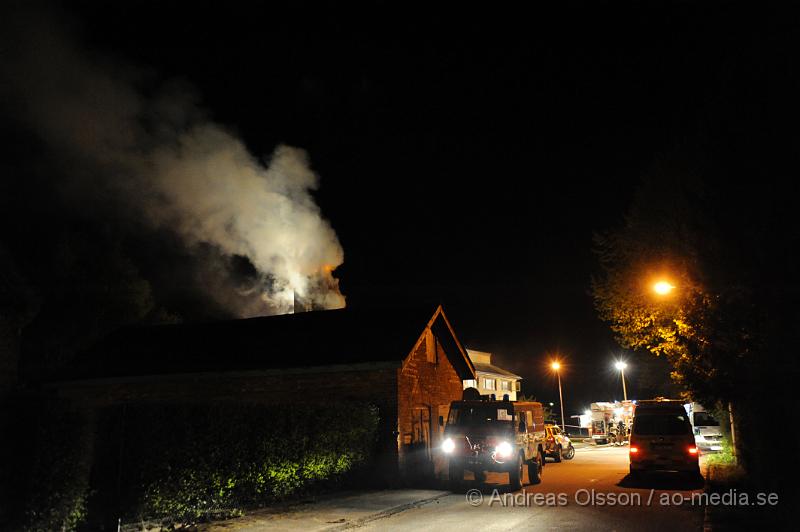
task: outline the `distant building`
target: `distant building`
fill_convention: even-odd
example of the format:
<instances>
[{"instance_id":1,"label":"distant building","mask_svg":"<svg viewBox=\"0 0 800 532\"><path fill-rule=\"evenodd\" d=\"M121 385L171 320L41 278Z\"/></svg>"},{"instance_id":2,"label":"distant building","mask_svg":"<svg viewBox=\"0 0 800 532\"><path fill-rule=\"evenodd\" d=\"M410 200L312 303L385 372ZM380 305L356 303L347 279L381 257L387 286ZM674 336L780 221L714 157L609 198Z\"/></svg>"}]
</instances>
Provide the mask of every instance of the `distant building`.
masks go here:
<instances>
[{"instance_id":1,"label":"distant building","mask_svg":"<svg viewBox=\"0 0 800 532\"><path fill-rule=\"evenodd\" d=\"M509 399L513 401L517 400L517 392L521 391L520 385L521 377L511 372L491 364L491 353L467 349L467 353L475 368L477 378L464 380L463 385L464 389L471 387L477 388L481 395L489 395L493 394L499 399L505 395L509 395Z\"/></svg>"}]
</instances>

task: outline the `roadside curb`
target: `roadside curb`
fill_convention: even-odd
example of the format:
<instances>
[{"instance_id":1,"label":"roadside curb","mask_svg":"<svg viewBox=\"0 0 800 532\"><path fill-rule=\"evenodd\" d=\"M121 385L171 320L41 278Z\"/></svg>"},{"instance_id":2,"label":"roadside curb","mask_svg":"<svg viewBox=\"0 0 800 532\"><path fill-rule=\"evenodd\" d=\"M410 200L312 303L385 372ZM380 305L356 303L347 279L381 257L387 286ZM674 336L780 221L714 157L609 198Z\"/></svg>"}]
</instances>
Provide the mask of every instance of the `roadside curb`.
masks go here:
<instances>
[{"instance_id":1,"label":"roadside curb","mask_svg":"<svg viewBox=\"0 0 800 532\"><path fill-rule=\"evenodd\" d=\"M392 507L361 518L353 521L335 525L321 529L327 532L333 532L347 530L360 527L368 523L394 515L413 508L419 507L451 494L449 491L443 491L438 494L433 496Z\"/></svg>"}]
</instances>

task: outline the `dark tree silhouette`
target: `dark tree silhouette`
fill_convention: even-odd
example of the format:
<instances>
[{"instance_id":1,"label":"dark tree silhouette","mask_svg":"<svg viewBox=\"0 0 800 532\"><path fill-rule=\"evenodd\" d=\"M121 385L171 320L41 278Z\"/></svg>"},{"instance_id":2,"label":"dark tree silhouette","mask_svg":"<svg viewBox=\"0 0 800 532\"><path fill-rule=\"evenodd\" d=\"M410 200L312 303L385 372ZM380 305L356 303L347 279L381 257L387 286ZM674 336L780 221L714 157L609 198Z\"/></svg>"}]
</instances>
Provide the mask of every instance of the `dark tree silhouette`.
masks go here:
<instances>
[{"instance_id":1,"label":"dark tree silhouette","mask_svg":"<svg viewBox=\"0 0 800 532\"><path fill-rule=\"evenodd\" d=\"M798 404L792 390L798 362L789 354L797 347L796 323L800 299L796 277L799 262L785 250L797 247L799 234L791 200L799 192L795 184L736 185L714 177L715 167L686 163L687 159L675 157L671 164L662 163L642 185L622 228L596 237L596 250L603 273L593 280L593 293L599 315L609 323L623 347L665 357L673 367L672 378L688 392L688 396L707 405L731 405L736 421L738 454L742 464L760 480L770 484L775 461L769 458L772 434L759 428L769 419L767 426L781 427L780 416L767 404ZM654 283L664 277L676 287L670 294L658 296L652 289ZM784 430L795 430L793 426L783 426Z\"/></svg>"}]
</instances>

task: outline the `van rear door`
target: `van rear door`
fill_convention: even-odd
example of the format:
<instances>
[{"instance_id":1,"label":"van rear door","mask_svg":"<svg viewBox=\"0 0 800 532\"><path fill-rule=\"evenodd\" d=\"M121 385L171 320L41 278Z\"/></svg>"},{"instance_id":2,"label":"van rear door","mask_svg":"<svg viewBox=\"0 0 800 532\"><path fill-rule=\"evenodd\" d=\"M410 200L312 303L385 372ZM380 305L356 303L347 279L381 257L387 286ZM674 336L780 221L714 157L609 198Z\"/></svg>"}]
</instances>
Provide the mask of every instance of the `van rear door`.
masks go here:
<instances>
[{"instance_id":1,"label":"van rear door","mask_svg":"<svg viewBox=\"0 0 800 532\"><path fill-rule=\"evenodd\" d=\"M654 411L637 412L634 419L630 446L638 450L631 454L631 461L649 469L684 470L697 461L697 452L691 426L685 413L665 412Z\"/></svg>"}]
</instances>

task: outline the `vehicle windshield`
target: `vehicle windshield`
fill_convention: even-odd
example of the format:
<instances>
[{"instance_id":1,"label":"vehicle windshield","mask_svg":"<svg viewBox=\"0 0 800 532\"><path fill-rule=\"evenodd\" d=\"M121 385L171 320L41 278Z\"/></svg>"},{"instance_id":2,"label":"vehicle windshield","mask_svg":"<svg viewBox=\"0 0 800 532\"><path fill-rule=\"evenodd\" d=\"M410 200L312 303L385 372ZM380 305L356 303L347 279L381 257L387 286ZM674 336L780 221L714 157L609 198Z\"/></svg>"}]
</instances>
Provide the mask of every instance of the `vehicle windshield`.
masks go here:
<instances>
[{"instance_id":1,"label":"vehicle windshield","mask_svg":"<svg viewBox=\"0 0 800 532\"><path fill-rule=\"evenodd\" d=\"M657 414L644 414L636 415L634 419L633 430L633 434L638 435L679 435L692 434L691 426L687 417L683 415L667 414Z\"/></svg>"},{"instance_id":2,"label":"vehicle windshield","mask_svg":"<svg viewBox=\"0 0 800 532\"><path fill-rule=\"evenodd\" d=\"M469 426L499 424L504 426L511 423L514 417L513 408L506 406L500 406L496 404L488 403L479 405L461 405L451 408L448 420L448 425L459 426Z\"/></svg>"},{"instance_id":3,"label":"vehicle windshield","mask_svg":"<svg viewBox=\"0 0 800 532\"><path fill-rule=\"evenodd\" d=\"M694 412L694 426L719 426L719 422L706 412Z\"/></svg>"}]
</instances>

